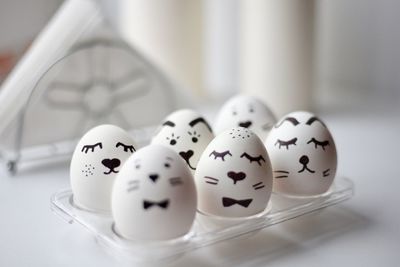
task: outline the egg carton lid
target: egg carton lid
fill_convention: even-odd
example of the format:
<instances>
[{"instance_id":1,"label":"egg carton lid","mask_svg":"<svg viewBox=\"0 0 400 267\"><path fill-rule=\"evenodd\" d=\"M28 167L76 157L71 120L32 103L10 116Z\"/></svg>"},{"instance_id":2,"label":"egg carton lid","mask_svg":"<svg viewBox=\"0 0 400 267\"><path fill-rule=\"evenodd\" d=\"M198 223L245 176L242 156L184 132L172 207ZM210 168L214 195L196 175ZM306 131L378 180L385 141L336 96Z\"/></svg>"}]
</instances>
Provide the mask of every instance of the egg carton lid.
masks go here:
<instances>
[{"instance_id":1,"label":"egg carton lid","mask_svg":"<svg viewBox=\"0 0 400 267\"><path fill-rule=\"evenodd\" d=\"M59 9L3 84L0 93L0 156L7 166L10 173L14 173L23 166L31 166L44 161L69 158L78 139L89 129L99 124L108 123L117 125L131 132L139 143L146 143L155 126L169 113L176 109L193 106L190 95L168 77L164 73L137 50L124 41L113 26L113 19L106 13L113 1L79 0L67 0Z\"/></svg>"}]
</instances>

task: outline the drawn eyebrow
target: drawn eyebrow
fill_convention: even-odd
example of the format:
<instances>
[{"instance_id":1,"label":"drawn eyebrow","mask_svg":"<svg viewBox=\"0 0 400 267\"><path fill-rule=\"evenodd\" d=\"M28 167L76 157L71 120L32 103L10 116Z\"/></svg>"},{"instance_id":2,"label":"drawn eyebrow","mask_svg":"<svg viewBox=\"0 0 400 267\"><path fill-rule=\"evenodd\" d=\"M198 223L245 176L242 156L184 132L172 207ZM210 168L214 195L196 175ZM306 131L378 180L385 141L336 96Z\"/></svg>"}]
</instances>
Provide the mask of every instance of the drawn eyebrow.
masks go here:
<instances>
[{"instance_id":1,"label":"drawn eyebrow","mask_svg":"<svg viewBox=\"0 0 400 267\"><path fill-rule=\"evenodd\" d=\"M209 124L206 122L204 118L200 117L198 118L197 118L193 120L188 124L192 127L193 127L197 124L200 123L204 123L206 127L207 127L210 132L212 132L212 130Z\"/></svg>"},{"instance_id":2,"label":"drawn eyebrow","mask_svg":"<svg viewBox=\"0 0 400 267\"><path fill-rule=\"evenodd\" d=\"M299 122L296 118L292 117L287 117L283 119L280 123L275 126L275 128L279 128L283 123L287 121L292 123L295 127L296 126L300 123Z\"/></svg>"},{"instance_id":3,"label":"drawn eyebrow","mask_svg":"<svg viewBox=\"0 0 400 267\"><path fill-rule=\"evenodd\" d=\"M316 121L320 122L326 129L326 126L319 118L315 117L311 117L306 123L306 125L312 125L312 123L314 123Z\"/></svg>"},{"instance_id":4,"label":"drawn eyebrow","mask_svg":"<svg viewBox=\"0 0 400 267\"><path fill-rule=\"evenodd\" d=\"M169 157L166 157L167 160L173 161L173 158Z\"/></svg>"},{"instance_id":5,"label":"drawn eyebrow","mask_svg":"<svg viewBox=\"0 0 400 267\"><path fill-rule=\"evenodd\" d=\"M171 121L167 121L163 123L162 126L166 126L175 127L175 123L174 123Z\"/></svg>"}]
</instances>

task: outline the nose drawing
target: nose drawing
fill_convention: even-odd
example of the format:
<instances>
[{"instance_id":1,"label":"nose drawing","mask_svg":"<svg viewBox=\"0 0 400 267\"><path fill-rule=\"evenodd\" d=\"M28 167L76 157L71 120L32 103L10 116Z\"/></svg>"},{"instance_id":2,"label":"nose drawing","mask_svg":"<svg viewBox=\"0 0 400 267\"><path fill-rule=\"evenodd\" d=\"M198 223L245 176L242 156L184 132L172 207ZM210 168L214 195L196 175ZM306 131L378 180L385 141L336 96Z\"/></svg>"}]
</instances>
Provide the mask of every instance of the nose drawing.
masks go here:
<instances>
[{"instance_id":1,"label":"nose drawing","mask_svg":"<svg viewBox=\"0 0 400 267\"><path fill-rule=\"evenodd\" d=\"M252 125L252 122L250 121L247 121L243 122L239 122L239 126L241 127L248 128Z\"/></svg>"},{"instance_id":2,"label":"nose drawing","mask_svg":"<svg viewBox=\"0 0 400 267\"><path fill-rule=\"evenodd\" d=\"M115 158L111 159L103 159L101 163L110 170L108 172L104 172L104 174L108 175L112 173L117 173L119 172L114 169L120 166L121 162L119 159Z\"/></svg>"},{"instance_id":3,"label":"nose drawing","mask_svg":"<svg viewBox=\"0 0 400 267\"><path fill-rule=\"evenodd\" d=\"M159 176L159 175L155 173L151 174L149 174L149 178L153 181L151 182L155 182L154 183L158 180Z\"/></svg>"},{"instance_id":4,"label":"nose drawing","mask_svg":"<svg viewBox=\"0 0 400 267\"><path fill-rule=\"evenodd\" d=\"M190 165L190 159L194 154L193 150L188 150L187 152L183 151L179 152L179 154L185 161L190 168L190 169L195 170L197 169Z\"/></svg>"},{"instance_id":5,"label":"nose drawing","mask_svg":"<svg viewBox=\"0 0 400 267\"><path fill-rule=\"evenodd\" d=\"M228 177L233 180L234 185L235 184L239 181L244 180L246 178L246 174L242 172L239 172L229 171L227 174Z\"/></svg>"},{"instance_id":6,"label":"nose drawing","mask_svg":"<svg viewBox=\"0 0 400 267\"><path fill-rule=\"evenodd\" d=\"M308 156L304 155L302 155L299 160L299 161L303 166L303 168L297 172L300 173L301 173L305 171L306 170L311 173L315 173L315 171L308 168L309 159Z\"/></svg>"}]
</instances>

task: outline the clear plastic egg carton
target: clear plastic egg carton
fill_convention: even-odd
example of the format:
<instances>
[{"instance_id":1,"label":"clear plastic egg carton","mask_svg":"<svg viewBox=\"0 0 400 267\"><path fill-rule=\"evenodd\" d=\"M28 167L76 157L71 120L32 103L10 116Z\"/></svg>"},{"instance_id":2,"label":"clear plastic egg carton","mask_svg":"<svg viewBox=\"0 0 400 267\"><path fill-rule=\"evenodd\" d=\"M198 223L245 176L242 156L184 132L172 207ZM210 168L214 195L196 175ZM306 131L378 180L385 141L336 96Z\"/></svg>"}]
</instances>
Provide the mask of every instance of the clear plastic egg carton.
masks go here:
<instances>
[{"instance_id":1,"label":"clear plastic egg carton","mask_svg":"<svg viewBox=\"0 0 400 267\"><path fill-rule=\"evenodd\" d=\"M273 193L271 197L270 206L263 213L250 217L238 219L230 219L206 215L198 212L193 226L191 230L187 235L173 240L153 242L134 241L130 241L118 236L114 230L113 225L113 220L110 214L101 214L89 212L78 208L73 204L72 197L72 191L69 189L58 192L53 195L51 199L51 207L53 211L71 224L75 222L79 225L84 227L94 235L99 243L118 257L133 261L160 261L171 260L193 250L231 239L246 236L246 234L255 233L259 230L321 209L329 206L337 204L352 197L354 192L354 186L350 179L342 177L337 177L334 184L326 194L315 197L291 197Z\"/></svg>"}]
</instances>

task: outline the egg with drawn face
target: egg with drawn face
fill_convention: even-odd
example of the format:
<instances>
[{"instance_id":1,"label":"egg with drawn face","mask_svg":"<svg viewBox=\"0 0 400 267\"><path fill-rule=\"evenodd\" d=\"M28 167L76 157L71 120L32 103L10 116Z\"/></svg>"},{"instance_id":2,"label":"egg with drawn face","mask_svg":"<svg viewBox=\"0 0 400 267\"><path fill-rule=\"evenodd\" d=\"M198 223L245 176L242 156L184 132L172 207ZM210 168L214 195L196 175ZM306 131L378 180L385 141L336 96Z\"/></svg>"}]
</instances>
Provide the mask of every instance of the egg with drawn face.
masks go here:
<instances>
[{"instance_id":1,"label":"egg with drawn face","mask_svg":"<svg viewBox=\"0 0 400 267\"><path fill-rule=\"evenodd\" d=\"M214 137L211 128L205 119L198 113L192 110L184 109L173 112L165 119L158 132L152 140L152 144L159 144L164 145L174 150L183 158L187 165L191 170L193 174L196 169L197 164L200 157L205 148Z\"/></svg>"},{"instance_id":2,"label":"egg with drawn face","mask_svg":"<svg viewBox=\"0 0 400 267\"><path fill-rule=\"evenodd\" d=\"M299 196L310 196L324 194L331 186L335 177L337 165L337 155L334 141L326 125L317 117L311 113L303 111L297 111L289 114L283 117L274 127L271 131L266 141L266 147L270 155L274 176L274 191L290 195Z\"/></svg>"},{"instance_id":3,"label":"egg with drawn face","mask_svg":"<svg viewBox=\"0 0 400 267\"><path fill-rule=\"evenodd\" d=\"M115 178L126 159L135 152L136 146L133 140L125 130L113 125L100 125L87 132L80 140L77 145L73 154L70 166L70 180L73 193L73 198L74 204L81 208L92 211L101 212L110 212L111 208L111 195L113 183Z\"/></svg>"},{"instance_id":4,"label":"egg with drawn face","mask_svg":"<svg viewBox=\"0 0 400 267\"><path fill-rule=\"evenodd\" d=\"M127 160L117 177L113 190L112 201L112 212L115 223L115 231L124 238L132 240L164 240L177 238L184 235L189 232L193 223L196 211L196 190L192 175L182 158L177 155L177 153L169 148L159 145L150 145L139 150Z\"/></svg>"},{"instance_id":5,"label":"egg with drawn face","mask_svg":"<svg viewBox=\"0 0 400 267\"><path fill-rule=\"evenodd\" d=\"M227 217L245 217L255 215L265 210L269 200L272 188L272 170L268 154L260 138L250 130L240 127L227 130L216 137L207 147L200 159L195 176L195 180L198 192L198 210L206 214Z\"/></svg>"},{"instance_id":6,"label":"egg with drawn face","mask_svg":"<svg viewBox=\"0 0 400 267\"><path fill-rule=\"evenodd\" d=\"M263 140L266 138L271 128L276 122L276 118L270 109L260 100L255 97L246 95L237 95L227 101L220 110L217 116L214 126L214 131L218 134L227 129L234 127L242 127L250 129L254 132Z\"/></svg>"}]
</instances>

